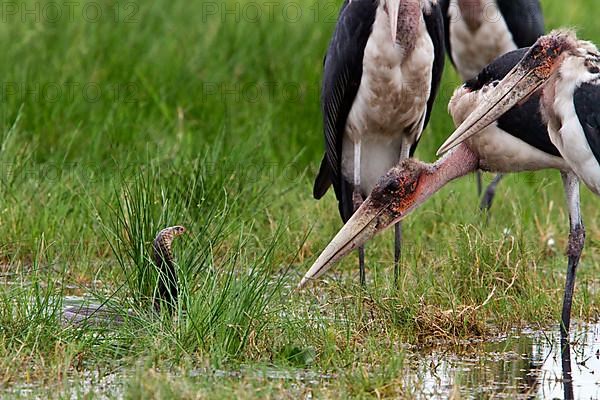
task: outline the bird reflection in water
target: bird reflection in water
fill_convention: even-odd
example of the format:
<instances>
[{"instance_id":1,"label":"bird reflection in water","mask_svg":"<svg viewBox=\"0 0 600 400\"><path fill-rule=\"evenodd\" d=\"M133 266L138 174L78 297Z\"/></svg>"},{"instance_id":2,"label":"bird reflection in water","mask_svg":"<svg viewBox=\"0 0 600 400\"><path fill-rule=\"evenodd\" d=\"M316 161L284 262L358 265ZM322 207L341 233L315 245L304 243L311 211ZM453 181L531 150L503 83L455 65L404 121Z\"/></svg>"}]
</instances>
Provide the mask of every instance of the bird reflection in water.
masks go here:
<instances>
[{"instance_id":1,"label":"bird reflection in water","mask_svg":"<svg viewBox=\"0 0 600 400\"><path fill-rule=\"evenodd\" d=\"M600 398L600 388L597 376L600 371L600 325L592 324L576 324L569 340L560 336L560 326L544 331L527 330L508 334L506 338L451 347L443 346L431 350L427 355L416 353L410 372L405 370L405 387L413 387L411 395L416 398L478 398L549 399Z\"/></svg>"},{"instance_id":2,"label":"bird reflection in water","mask_svg":"<svg viewBox=\"0 0 600 400\"><path fill-rule=\"evenodd\" d=\"M563 335L561 338L561 350L562 372L562 380L565 400L570 400L574 399L573 380L572 374L571 357L571 351L570 344L568 338Z\"/></svg>"}]
</instances>

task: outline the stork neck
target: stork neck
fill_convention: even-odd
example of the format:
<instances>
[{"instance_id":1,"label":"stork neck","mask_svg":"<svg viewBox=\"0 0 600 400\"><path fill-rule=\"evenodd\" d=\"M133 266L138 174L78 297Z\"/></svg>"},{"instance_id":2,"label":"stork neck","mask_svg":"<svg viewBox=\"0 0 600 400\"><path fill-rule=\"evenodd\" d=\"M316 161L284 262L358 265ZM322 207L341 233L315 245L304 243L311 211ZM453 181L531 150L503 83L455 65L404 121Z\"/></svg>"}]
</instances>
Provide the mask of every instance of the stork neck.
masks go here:
<instances>
[{"instance_id":1,"label":"stork neck","mask_svg":"<svg viewBox=\"0 0 600 400\"><path fill-rule=\"evenodd\" d=\"M458 0L458 4L462 18L467 26L471 31L475 31L479 29L483 21L484 15L484 0Z\"/></svg>"},{"instance_id":2,"label":"stork neck","mask_svg":"<svg viewBox=\"0 0 600 400\"><path fill-rule=\"evenodd\" d=\"M396 45L403 49L405 55L412 53L415 47L418 37L420 26L422 22L422 7L421 0L405 0L395 1L381 0L386 15L389 15L393 7L397 7L398 11L397 17L396 38ZM389 25L388 21L385 25ZM389 29L393 28L390 25Z\"/></svg>"},{"instance_id":3,"label":"stork neck","mask_svg":"<svg viewBox=\"0 0 600 400\"><path fill-rule=\"evenodd\" d=\"M432 195L452 180L456 179L476 171L479 167L479 156L474 152L464 143L462 143L431 165L429 170L421 179L422 181L419 186L423 188L420 197L424 200Z\"/></svg>"}]
</instances>

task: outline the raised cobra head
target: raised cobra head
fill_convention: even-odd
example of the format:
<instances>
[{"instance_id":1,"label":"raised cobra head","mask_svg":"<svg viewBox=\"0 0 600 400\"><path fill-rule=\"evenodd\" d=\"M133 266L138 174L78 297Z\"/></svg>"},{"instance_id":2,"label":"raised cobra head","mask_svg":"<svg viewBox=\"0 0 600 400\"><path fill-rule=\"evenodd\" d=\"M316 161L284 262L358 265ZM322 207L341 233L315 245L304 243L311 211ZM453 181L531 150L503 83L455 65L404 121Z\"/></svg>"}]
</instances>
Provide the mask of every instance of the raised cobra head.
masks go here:
<instances>
[{"instance_id":1,"label":"raised cobra head","mask_svg":"<svg viewBox=\"0 0 600 400\"><path fill-rule=\"evenodd\" d=\"M173 226L161 230L157 235L153 243L154 259L159 274L158 289L158 297L154 297L154 306L159 311L161 302L165 302L170 308L174 308L178 299L178 289L176 271L175 273L174 258L172 252L172 243L175 238L185 233L186 229L182 226Z\"/></svg>"}]
</instances>

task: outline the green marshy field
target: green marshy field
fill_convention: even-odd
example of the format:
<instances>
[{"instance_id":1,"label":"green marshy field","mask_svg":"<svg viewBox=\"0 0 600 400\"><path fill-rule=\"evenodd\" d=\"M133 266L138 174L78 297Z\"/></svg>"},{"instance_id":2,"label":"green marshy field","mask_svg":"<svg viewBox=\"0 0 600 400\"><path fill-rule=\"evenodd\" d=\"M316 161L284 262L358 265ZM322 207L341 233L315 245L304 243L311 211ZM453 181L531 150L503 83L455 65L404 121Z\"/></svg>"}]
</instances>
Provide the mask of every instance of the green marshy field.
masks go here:
<instances>
[{"instance_id":1,"label":"green marshy field","mask_svg":"<svg viewBox=\"0 0 600 400\"><path fill-rule=\"evenodd\" d=\"M474 338L490 338L523 326L546 327L558 322L564 282L568 220L558 172L513 175L502 182L489 221L479 213L473 177L452 183L406 220L400 286L392 286L392 232L382 235L367 246L367 288L359 287L356 256L349 257L318 284L298 293L294 289L304 272L341 226L333 193L318 203L312 199L312 181L322 155L323 142L318 101L322 60L337 14L338 2L286 1L277 4L159 1L151 3L99 1L65 5L49 2L17 2L0 14L1 135L0 160L0 397L98 395L102 392L127 398L284 397L414 397L420 394L405 372L410 352L443 342L451 344ZM175 316L154 314L149 300L157 283L151 260L151 241L161 228L177 224L185 225L191 233L174 242L183 302ZM598 199L582 188L582 204L588 239L578 274L573 315L576 320L595 320L599 311L600 233ZM577 0L568 4L547 0L543 2L548 30L560 26L578 27L579 36L600 43L600 26L596 24L593 0ZM122 326L64 327L59 318L65 296L86 296L97 303L104 302L126 320ZM434 113L416 155L428 162L453 127L445 107L459 81L449 62Z\"/></svg>"}]
</instances>

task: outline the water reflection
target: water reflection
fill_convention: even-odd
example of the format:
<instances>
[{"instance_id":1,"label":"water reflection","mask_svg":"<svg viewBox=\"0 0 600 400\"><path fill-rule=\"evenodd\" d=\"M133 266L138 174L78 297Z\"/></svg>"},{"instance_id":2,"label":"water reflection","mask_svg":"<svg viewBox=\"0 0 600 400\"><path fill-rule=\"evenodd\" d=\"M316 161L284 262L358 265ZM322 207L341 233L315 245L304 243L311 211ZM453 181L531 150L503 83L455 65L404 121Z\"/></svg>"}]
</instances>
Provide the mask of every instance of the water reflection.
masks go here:
<instances>
[{"instance_id":1,"label":"water reflection","mask_svg":"<svg viewBox=\"0 0 600 400\"><path fill-rule=\"evenodd\" d=\"M434 351L425 357L415 360L409 382L413 388L415 397L422 398L450 398L473 399L501 398L534 399L593 399L600 398L600 325L586 325L573 326L569 341L561 340L558 328L554 331L530 331L515 333L497 341L458 347L441 351Z\"/></svg>"},{"instance_id":2,"label":"water reflection","mask_svg":"<svg viewBox=\"0 0 600 400\"><path fill-rule=\"evenodd\" d=\"M565 400L570 400L574 399L573 381L572 376L571 353L571 349L570 344L568 338L561 337L561 360L562 364L563 384L563 390Z\"/></svg>"},{"instance_id":3,"label":"water reflection","mask_svg":"<svg viewBox=\"0 0 600 400\"><path fill-rule=\"evenodd\" d=\"M65 326L76 326L89 325L102 326L115 326L124 323L124 317L119 314L120 310L113 308L108 304L95 302L90 298L75 296L66 296L63 300L63 306L60 318L61 323ZM130 317L132 315L129 311Z\"/></svg>"}]
</instances>

